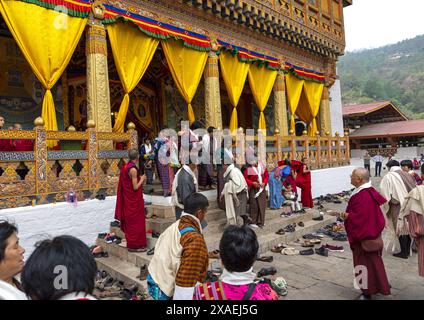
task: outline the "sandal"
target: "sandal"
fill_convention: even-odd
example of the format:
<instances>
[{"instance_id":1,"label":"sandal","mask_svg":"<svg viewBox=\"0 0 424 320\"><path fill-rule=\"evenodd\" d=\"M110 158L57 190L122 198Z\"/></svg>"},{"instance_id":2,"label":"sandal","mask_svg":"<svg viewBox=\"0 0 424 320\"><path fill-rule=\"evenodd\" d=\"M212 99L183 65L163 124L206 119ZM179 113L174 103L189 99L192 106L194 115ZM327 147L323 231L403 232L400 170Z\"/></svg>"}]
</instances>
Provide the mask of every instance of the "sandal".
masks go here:
<instances>
[{"instance_id":1,"label":"sandal","mask_svg":"<svg viewBox=\"0 0 424 320\"><path fill-rule=\"evenodd\" d=\"M284 235L285 234L285 230L284 229L280 229L275 233L279 235Z\"/></svg>"},{"instance_id":2,"label":"sandal","mask_svg":"<svg viewBox=\"0 0 424 320\"><path fill-rule=\"evenodd\" d=\"M263 268L257 273L258 278L262 278L262 277L270 275L275 275L277 273L277 269L276 271L275 267L266 267L268 268Z\"/></svg>"},{"instance_id":3,"label":"sandal","mask_svg":"<svg viewBox=\"0 0 424 320\"><path fill-rule=\"evenodd\" d=\"M314 247L314 244L312 240L304 240L306 241L302 244L302 248L303 247L309 248Z\"/></svg>"},{"instance_id":4,"label":"sandal","mask_svg":"<svg viewBox=\"0 0 424 320\"><path fill-rule=\"evenodd\" d=\"M138 253L146 252L147 250L147 249L145 246L144 248L132 249L129 248L128 250L129 252Z\"/></svg>"},{"instance_id":5,"label":"sandal","mask_svg":"<svg viewBox=\"0 0 424 320\"><path fill-rule=\"evenodd\" d=\"M271 249L272 252L277 253L281 253L281 251L285 248L286 248L283 244L279 244L275 246Z\"/></svg>"},{"instance_id":6,"label":"sandal","mask_svg":"<svg viewBox=\"0 0 424 320\"><path fill-rule=\"evenodd\" d=\"M309 240L310 243L314 245L317 244L321 244L321 240L319 239L313 239Z\"/></svg>"},{"instance_id":7,"label":"sandal","mask_svg":"<svg viewBox=\"0 0 424 320\"><path fill-rule=\"evenodd\" d=\"M215 250L208 253L210 259L220 259L220 252L219 250Z\"/></svg>"},{"instance_id":8,"label":"sandal","mask_svg":"<svg viewBox=\"0 0 424 320\"><path fill-rule=\"evenodd\" d=\"M287 247L289 248L284 248L281 253L281 254L291 256L295 255L299 255L300 251L296 249L291 247Z\"/></svg>"},{"instance_id":9,"label":"sandal","mask_svg":"<svg viewBox=\"0 0 424 320\"><path fill-rule=\"evenodd\" d=\"M271 263L273 260L273 256L262 256L264 257L260 257L255 260L257 261L266 262Z\"/></svg>"}]
</instances>

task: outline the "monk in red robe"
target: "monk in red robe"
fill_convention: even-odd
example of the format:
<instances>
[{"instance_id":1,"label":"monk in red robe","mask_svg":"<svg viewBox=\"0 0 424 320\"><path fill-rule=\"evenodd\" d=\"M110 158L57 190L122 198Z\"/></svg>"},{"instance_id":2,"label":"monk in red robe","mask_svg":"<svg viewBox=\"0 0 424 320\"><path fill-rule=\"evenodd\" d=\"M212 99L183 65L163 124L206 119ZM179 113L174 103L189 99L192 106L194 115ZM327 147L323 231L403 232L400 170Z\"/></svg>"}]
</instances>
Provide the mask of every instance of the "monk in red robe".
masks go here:
<instances>
[{"instance_id":1,"label":"monk in red robe","mask_svg":"<svg viewBox=\"0 0 424 320\"><path fill-rule=\"evenodd\" d=\"M12 145L10 140L6 139L0 139L0 151L12 151ZM3 116L0 116L0 130L2 130L4 126L5 122L5 120Z\"/></svg>"},{"instance_id":2,"label":"monk in red robe","mask_svg":"<svg viewBox=\"0 0 424 320\"><path fill-rule=\"evenodd\" d=\"M296 184L301 190L301 202L303 207L312 208L314 207L312 196L311 173L309 167L308 158L302 158L302 162L296 161L292 161L292 168L297 174L296 180Z\"/></svg>"},{"instance_id":3,"label":"monk in red robe","mask_svg":"<svg viewBox=\"0 0 424 320\"><path fill-rule=\"evenodd\" d=\"M383 242L381 238L381 234L385 225L385 219L380 206L387 202L371 185L369 171L363 168L359 168L354 170L351 176L351 182L356 188L350 199L345 213L341 213L341 218L345 220L345 226L350 246L352 250L356 281L363 293L360 299L364 300L371 299L371 296L379 293L385 295L390 295L390 287L382 258Z\"/></svg>"},{"instance_id":4,"label":"monk in red robe","mask_svg":"<svg viewBox=\"0 0 424 320\"><path fill-rule=\"evenodd\" d=\"M145 179L145 175L140 176L139 171L136 164L139 164L139 154L137 150L129 150L129 161L121 170L117 193L117 198L115 214L115 219L121 221L121 228L125 235L128 250L131 252L142 252L147 251L146 226L145 221L144 199L143 198L142 185Z\"/></svg>"}]
</instances>

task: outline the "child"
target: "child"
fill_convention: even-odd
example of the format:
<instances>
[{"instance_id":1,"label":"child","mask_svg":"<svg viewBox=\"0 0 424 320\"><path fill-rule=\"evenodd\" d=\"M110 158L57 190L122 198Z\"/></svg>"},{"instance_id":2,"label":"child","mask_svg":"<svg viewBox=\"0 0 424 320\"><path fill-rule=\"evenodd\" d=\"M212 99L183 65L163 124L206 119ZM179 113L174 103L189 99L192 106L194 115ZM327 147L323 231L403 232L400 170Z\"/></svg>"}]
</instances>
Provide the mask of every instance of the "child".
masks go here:
<instances>
[{"instance_id":1,"label":"child","mask_svg":"<svg viewBox=\"0 0 424 320\"><path fill-rule=\"evenodd\" d=\"M298 197L293 191L291 185L287 185L285 188L285 190L283 192L284 197L286 200L284 203L284 205L290 205L294 213L300 212L302 208L301 207L300 203L298 201Z\"/></svg>"}]
</instances>

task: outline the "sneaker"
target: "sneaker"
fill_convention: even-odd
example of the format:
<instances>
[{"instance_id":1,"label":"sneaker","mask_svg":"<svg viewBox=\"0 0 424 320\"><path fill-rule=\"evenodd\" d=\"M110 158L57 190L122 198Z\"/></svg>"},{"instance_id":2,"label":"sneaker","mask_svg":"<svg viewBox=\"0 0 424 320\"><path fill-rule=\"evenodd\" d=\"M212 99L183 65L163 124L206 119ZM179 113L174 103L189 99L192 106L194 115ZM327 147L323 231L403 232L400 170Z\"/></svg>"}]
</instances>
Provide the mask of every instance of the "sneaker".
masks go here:
<instances>
[{"instance_id":1,"label":"sneaker","mask_svg":"<svg viewBox=\"0 0 424 320\"><path fill-rule=\"evenodd\" d=\"M344 252L344 248L343 246L339 246L326 244L326 245L322 246L330 252Z\"/></svg>"},{"instance_id":2,"label":"sneaker","mask_svg":"<svg viewBox=\"0 0 424 320\"><path fill-rule=\"evenodd\" d=\"M330 251L323 246L319 247L321 248L315 249L315 253L322 256L328 257L328 252Z\"/></svg>"},{"instance_id":3,"label":"sneaker","mask_svg":"<svg viewBox=\"0 0 424 320\"><path fill-rule=\"evenodd\" d=\"M271 284L271 287L276 291L278 295L282 296L286 296L288 294L287 283L285 279L281 277L276 278Z\"/></svg>"},{"instance_id":4,"label":"sneaker","mask_svg":"<svg viewBox=\"0 0 424 320\"><path fill-rule=\"evenodd\" d=\"M120 227L120 222L116 220L117 221L114 221L110 223L110 227Z\"/></svg>"},{"instance_id":5,"label":"sneaker","mask_svg":"<svg viewBox=\"0 0 424 320\"><path fill-rule=\"evenodd\" d=\"M253 229L259 228L259 226L255 224L249 224L249 228L250 227Z\"/></svg>"}]
</instances>

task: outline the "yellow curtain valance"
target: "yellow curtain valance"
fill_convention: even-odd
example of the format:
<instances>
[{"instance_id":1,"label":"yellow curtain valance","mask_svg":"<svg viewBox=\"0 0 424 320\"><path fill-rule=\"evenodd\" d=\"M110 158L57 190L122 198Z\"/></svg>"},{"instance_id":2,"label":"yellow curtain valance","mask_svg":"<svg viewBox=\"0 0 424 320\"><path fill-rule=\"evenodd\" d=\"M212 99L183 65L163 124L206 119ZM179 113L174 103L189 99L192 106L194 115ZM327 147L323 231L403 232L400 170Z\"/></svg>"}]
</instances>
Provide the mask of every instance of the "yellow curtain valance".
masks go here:
<instances>
[{"instance_id":1,"label":"yellow curtain valance","mask_svg":"<svg viewBox=\"0 0 424 320\"><path fill-rule=\"evenodd\" d=\"M235 131L238 127L237 106L239 102L246 80L250 66L249 63L240 62L237 56L235 56L227 52L223 52L219 58L222 76L227 90L230 101L233 107L230 123L230 131Z\"/></svg>"},{"instance_id":2,"label":"yellow curtain valance","mask_svg":"<svg viewBox=\"0 0 424 320\"><path fill-rule=\"evenodd\" d=\"M188 105L188 119L191 125L195 120L195 115L191 103L196 92L204 71L209 53L189 49L183 45L182 41L173 40L169 39L161 42L171 73L178 89Z\"/></svg>"},{"instance_id":3,"label":"yellow curtain valance","mask_svg":"<svg viewBox=\"0 0 424 320\"><path fill-rule=\"evenodd\" d=\"M119 110L118 116L114 125L113 132L124 132L126 116L128 111L130 100L129 94L139 83L147 69L153 57L159 42L157 39L149 37L142 33L133 25L129 23L122 22L113 24L107 26L108 33L116 67L125 92L125 95Z\"/></svg>"},{"instance_id":4,"label":"yellow curtain valance","mask_svg":"<svg viewBox=\"0 0 424 320\"><path fill-rule=\"evenodd\" d=\"M315 136L318 129L316 119L319 111L323 89L324 85L317 83L309 81L305 81L296 113L300 119L308 125L308 136Z\"/></svg>"},{"instance_id":5,"label":"yellow curtain valance","mask_svg":"<svg viewBox=\"0 0 424 320\"><path fill-rule=\"evenodd\" d=\"M249 84L256 104L260 112L259 123L258 128L266 131L266 123L264 113L267 104L273 88L278 72L273 70L270 70L266 68L260 68L255 65L251 65L248 74L249 80Z\"/></svg>"},{"instance_id":6,"label":"yellow curtain valance","mask_svg":"<svg viewBox=\"0 0 424 320\"><path fill-rule=\"evenodd\" d=\"M295 130L295 123L294 116L299 105L299 103L301 96L303 88L304 80L298 79L298 78L291 74L287 74L286 77L286 88L289 108L291 117L290 120L290 130L296 131Z\"/></svg>"},{"instance_id":7,"label":"yellow curtain valance","mask_svg":"<svg viewBox=\"0 0 424 320\"><path fill-rule=\"evenodd\" d=\"M0 0L0 11L9 29L27 61L36 76L46 90L43 101L42 108L42 117L45 123L46 130L58 131L58 129L53 96L50 91L65 70L80 39L88 19L77 18L32 4L19 1L4 0ZM48 146L53 147L58 142L49 141Z\"/></svg>"}]
</instances>

